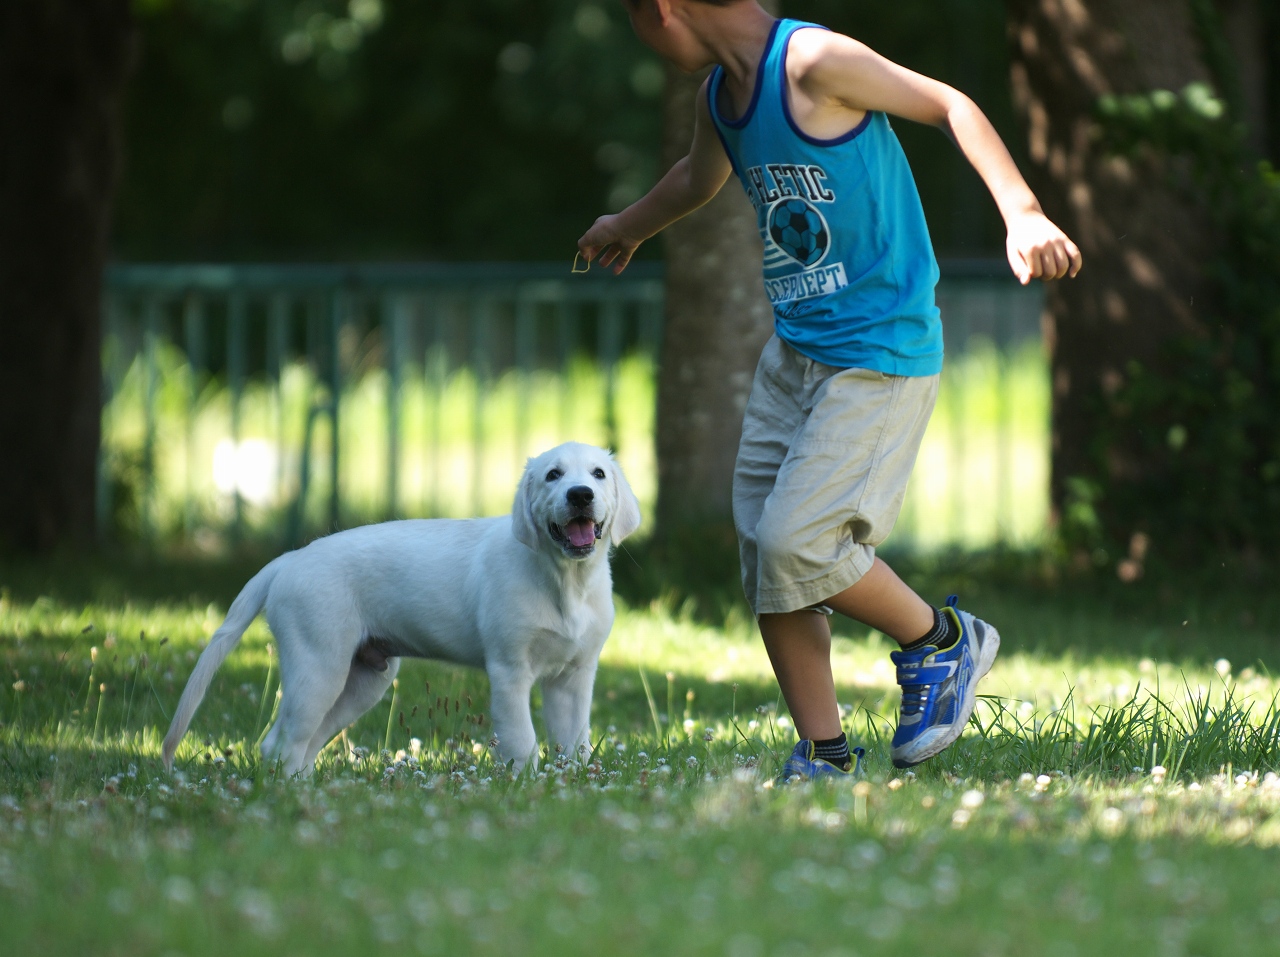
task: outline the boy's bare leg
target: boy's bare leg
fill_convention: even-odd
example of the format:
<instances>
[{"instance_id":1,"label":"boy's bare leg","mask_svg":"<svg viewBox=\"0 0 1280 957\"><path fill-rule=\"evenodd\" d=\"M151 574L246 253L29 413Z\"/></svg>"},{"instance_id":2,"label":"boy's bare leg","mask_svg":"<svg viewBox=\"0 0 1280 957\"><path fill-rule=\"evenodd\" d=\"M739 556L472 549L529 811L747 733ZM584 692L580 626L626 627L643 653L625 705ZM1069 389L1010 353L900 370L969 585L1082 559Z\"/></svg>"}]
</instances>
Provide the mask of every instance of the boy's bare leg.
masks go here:
<instances>
[{"instance_id":1,"label":"boy's bare leg","mask_svg":"<svg viewBox=\"0 0 1280 957\"><path fill-rule=\"evenodd\" d=\"M844 591L826 600L825 604L837 612L869 626L897 641L901 645L909 644L928 634L935 624L934 609L905 584L885 562L876 557L870 570L857 582Z\"/></svg>"},{"instance_id":2,"label":"boy's bare leg","mask_svg":"<svg viewBox=\"0 0 1280 957\"><path fill-rule=\"evenodd\" d=\"M761 614L759 625L766 649L799 737L810 740L828 740L842 733L831 665L831 634L826 615L807 610L781 614ZM856 584L824 602L834 610L878 630L902 644L912 643L935 627L934 610L897 576L887 564L877 558L869 571Z\"/></svg>"},{"instance_id":3,"label":"boy's bare leg","mask_svg":"<svg viewBox=\"0 0 1280 957\"><path fill-rule=\"evenodd\" d=\"M838 737L842 731L831 666L831 634L826 615L811 611L799 611L783 614L764 614L759 617L760 631L775 674L799 736L808 740L827 740Z\"/></svg>"}]
</instances>

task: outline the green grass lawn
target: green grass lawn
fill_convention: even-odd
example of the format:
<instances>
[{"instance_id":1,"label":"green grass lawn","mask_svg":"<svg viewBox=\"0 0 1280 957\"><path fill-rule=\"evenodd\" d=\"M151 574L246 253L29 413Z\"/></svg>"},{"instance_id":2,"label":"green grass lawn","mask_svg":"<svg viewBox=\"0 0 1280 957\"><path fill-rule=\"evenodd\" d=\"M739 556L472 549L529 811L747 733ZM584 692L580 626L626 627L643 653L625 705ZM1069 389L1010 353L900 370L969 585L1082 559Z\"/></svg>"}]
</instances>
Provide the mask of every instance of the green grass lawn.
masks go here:
<instances>
[{"instance_id":1,"label":"green grass lawn","mask_svg":"<svg viewBox=\"0 0 1280 957\"><path fill-rule=\"evenodd\" d=\"M9 953L100 954L706 954L745 957L800 954L1149 955L1275 954L1280 940L1280 751L1277 747L1275 599L1231 574L1198 589L1150 580L1126 589L1113 581L1008 570L997 561L905 563L907 577L931 599L959 586L965 606L1000 626L1005 642L971 730L956 747L912 773L895 772L886 755L897 699L886 639L845 626L834 648L838 685L852 735L868 748L867 776L856 784L775 788L771 778L794 738L760 645L740 608L629 592L599 671L593 727L599 745L587 766L553 753L542 771L514 781L487 757L487 684L480 674L430 663L408 663L395 693L349 731L354 754L330 747L314 782L281 782L254 757L278 687L265 624L257 622L215 680L169 777L158 763L159 741L196 655L254 564L117 559L0 566L0 924Z\"/></svg>"}]
</instances>

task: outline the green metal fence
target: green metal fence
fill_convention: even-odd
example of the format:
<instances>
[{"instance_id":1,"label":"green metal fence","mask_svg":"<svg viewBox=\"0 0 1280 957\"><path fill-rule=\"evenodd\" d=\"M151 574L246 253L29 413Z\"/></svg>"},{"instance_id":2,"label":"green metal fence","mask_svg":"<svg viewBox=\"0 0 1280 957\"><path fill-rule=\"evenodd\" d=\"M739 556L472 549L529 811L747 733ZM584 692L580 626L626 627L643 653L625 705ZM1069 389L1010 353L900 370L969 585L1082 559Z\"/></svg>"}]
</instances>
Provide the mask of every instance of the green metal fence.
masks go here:
<instances>
[{"instance_id":1,"label":"green metal fence","mask_svg":"<svg viewBox=\"0 0 1280 957\"><path fill-rule=\"evenodd\" d=\"M507 510L525 456L570 438L614 447L645 506L656 495L653 441L656 356L661 332L663 285L659 267L635 263L621 279L597 273L571 277L563 266L534 264L393 264L281 266L255 265L117 265L108 270L104 342L105 396L98 506L104 533L212 544L249 537L295 543L319 532L393 516L492 514ZM1044 525L1047 475L1047 382L1039 342L1040 294L1019 287L989 263L947 263L939 291L950 359L937 409L895 541L920 548L1034 539Z\"/></svg>"}]
</instances>

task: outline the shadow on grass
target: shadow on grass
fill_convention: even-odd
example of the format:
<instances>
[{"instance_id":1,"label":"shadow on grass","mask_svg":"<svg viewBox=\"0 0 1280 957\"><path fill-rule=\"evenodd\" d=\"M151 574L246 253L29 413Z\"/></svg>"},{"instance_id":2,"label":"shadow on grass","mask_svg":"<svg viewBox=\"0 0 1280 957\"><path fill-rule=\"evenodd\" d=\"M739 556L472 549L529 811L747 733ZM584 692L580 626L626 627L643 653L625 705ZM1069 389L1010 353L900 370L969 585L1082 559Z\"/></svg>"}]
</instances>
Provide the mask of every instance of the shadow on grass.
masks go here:
<instances>
[{"instance_id":1,"label":"shadow on grass","mask_svg":"<svg viewBox=\"0 0 1280 957\"><path fill-rule=\"evenodd\" d=\"M1200 569L1147 568L1145 576L1133 584L1120 583L1111 567L1073 569L1044 552L993 551L919 556L889 551L882 552L898 573L927 600L939 605L950 594L959 594L962 606L1000 627L1007 651L1088 657L1144 656L1203 666L1225 656L1238 668L1249 665L1280 671L1280 640L1276 636L1280 613L1280 593L1267 584L1275 578L1267 568L1238 560L1207 559ZM21 604L44 596L72 605L163 602L201 606L212 602L225 609L246 582L276 551L246 549L226 558L179 552L157 555L134 551L70 553L34 560L0 559L0 593ZM656 599L714 627L747 614L739 580L736 540L730 527L695 528L675 539L626 542L612 558L616 593L630 605L641 608ZM866 628L836 615L832 624L837 635L851 637L863 635Z\"/></svg>"}]
</instances>

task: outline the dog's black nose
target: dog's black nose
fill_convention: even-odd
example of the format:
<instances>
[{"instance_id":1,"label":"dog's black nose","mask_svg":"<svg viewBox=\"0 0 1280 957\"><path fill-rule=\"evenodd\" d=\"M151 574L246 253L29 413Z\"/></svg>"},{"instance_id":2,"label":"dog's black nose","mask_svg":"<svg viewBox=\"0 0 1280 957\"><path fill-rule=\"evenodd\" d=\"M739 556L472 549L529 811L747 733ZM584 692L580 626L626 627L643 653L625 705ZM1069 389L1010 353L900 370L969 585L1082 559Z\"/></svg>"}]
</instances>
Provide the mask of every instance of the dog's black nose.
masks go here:
<instances>
[{"instance_id":1,"label":"dog's black nose","mask_svg":"<svg viewBox=\"0 0 1280 957\"><path fill-rule=\"evenodd\" d=\"M593 502L594 496L594 492L592 488L585 486L574 486L567 491L566 496L568 503L572 506L581 508L588 506Z\"/></svg>"}]
</instances>

